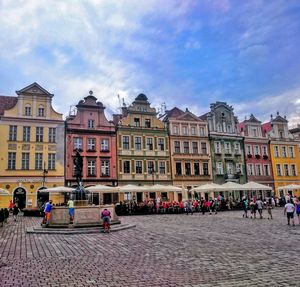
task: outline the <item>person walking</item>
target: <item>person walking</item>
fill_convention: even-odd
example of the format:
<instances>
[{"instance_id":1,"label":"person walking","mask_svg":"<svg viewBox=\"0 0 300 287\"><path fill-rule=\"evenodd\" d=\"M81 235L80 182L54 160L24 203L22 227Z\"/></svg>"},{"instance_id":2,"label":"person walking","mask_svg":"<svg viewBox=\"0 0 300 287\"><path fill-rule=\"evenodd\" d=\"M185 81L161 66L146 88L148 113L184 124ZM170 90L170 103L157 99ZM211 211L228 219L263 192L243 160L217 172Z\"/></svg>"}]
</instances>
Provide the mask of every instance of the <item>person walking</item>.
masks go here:
<instances>
[{"instance_id":1,"label":"person walking","mask_svg":"<svg viewBox=\"0 0 300 287\"><path fill-rule=\"evenodd\" d=\"M274 204L272 199L271 196L268 200L267 205L268 219L273 219L272 214L272 209L274 208Z\"/></svg>"},{"instance_id":2,"label":"person walking","mask_svg":"<svg viewBox=\"0 0 300 287\"><path fill-rule=\"evenodd\" d=\"M44 210L45 216L46 226L48 226L50 222L51 211L53 206L52 204L52 200L51 200L45 204L45 208Z\"/></svg>"},{"instance_id":3,"label":"person walking","mask_svg":"<svg viewBox=\"0 0 300 287\"><path fill-rule=\"evenodd\" d=\"M291 203L290 204L290 200L289 199L285 205L284 210L284 215L288 215L287 216L288 225L290 225L290 220L292 221L292 225L295 226L294 219L295 206Z\"/></svg>"},{"instance_id":4,"label":"person walking","mask_svg":"<svg viewBox=\"0 0 300 287\"><path fill-rule=\"evenodd\" d=\"M74 203L73 199L70 198L67 203L69 209L69 213L70 223L73 223L74 215Z\"/></svg>"},{"instance_id":5,"label":"person walking","mask_svg":"<svg viewBox=\"0 0 300 287\"><path fill-rule=\"evenodd\" d=\"M251 216L250 218L256 219L256 215L257 205L255 201L253 200L251 200L250 204Z\"/></svg>"},{"instance_id":6,"label":"person walking","mask_svg":"<svg viewBox=\"0 0 300 287\"><path fill-rule=\"evenodd\" d=\"M297 216L299 225L300 225L300 195L299 198L296 199L295 206Z\"/></svg>"},{"instance_id":7,"label":"person walking","mask_svg":"<svg viewBox=\"0 0 300 287\"><path fill-rule=\"evenodd\" d=\"M245 197L242 202L242 207L244 212L243 215L243 219L244 217L248 218L247 212L248 210L248 201Z\"/></svg>"},{"instance_id":8,"label":"person walking","mask_svg":"<svg viewBox=\"0 0 300 287\"><path fill-rule=\"evenodd\" d=\"M17 221L17 217L19 212L20 212L20 210L18 206L18 203L15 203L13 207L13 216L15 223Z\"/></svg>"},{"instance_id":9,"label":"person walking","mask_svg":"<svg viewBox=\"0 0 300 287\"><path fill-rule=\"evenodd\" d=\"M10 200L9 205L9 211L12 212L13 210L14 204L12 200Z\"/></svg>"},{"instance_id":10,"label":"person walking","mask_svg":"<svg viewBox=\"0 0 300 287\"><path fill-rule=\"evenodd\" d=\"M263 206L264 206L263 202L261 198L259 198L256 203L257 205L257 209L260 216L260 220L261 219L264 217L262 216L263 210Z\"/></svg>"}]
</instances>

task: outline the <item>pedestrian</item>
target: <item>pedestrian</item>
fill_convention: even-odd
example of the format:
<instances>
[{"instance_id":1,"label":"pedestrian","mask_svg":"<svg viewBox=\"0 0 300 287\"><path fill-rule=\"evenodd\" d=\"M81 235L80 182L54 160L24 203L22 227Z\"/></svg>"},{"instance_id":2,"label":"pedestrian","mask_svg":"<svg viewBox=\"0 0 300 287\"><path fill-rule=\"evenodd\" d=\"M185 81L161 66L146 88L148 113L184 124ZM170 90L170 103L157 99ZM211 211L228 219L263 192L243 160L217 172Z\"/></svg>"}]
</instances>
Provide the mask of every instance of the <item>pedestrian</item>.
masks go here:
<instances>
[{"instance_id":1,"label":"pedestrian","mask_svg":"<svg viewBox=\"0 0 300 287\"><path fill-rule=\"evenodd\" d=\"M209 207L210 215L215 211L215 202L213 198L211 198Z\"/></svg>"},{"instance_id":2,"label":"pedestrian","mask_svg":"<svg viewBox=\"0 0 300 287\"><path fill-rule=\"evenodd\" d=\"M299 198L296 199L295 205L296 213L298 218L298 222L300 226L300 195Z\"/></svg>"},{"instance_id":3,"label":"pedestrian","mask_svg":"<svg viewBox=\"0 0 300 287\"><path fill-rule=\"evenodd\" d=\"M157 197L156 202L156 210L158 214L160 208L161 198L159 197Z\"/></svg>"},{"instance_id":4,"label":"pedestrian","mask_svg":"<svg viewBox=\"0 0 300 287\"><path fill-rule=\"evenodd\" d=\"M256 203L257 205L257 209L260 216L260 220L261 219L264 217L262 216L263 210L263 206L264 206L263 202L261 198L259 198Z\"/></svg>"},{"instance_id":5,"label":"pedestrian","mask_svg":"<svg viewBox=\"0 0 300 287\"><path fill-rule=\"evenodd\" d=\"M250 218L256 219L256 215L257 205L255 201L253 200L251 200L250 204L251 216Z\"/></svg>"},{"instance_id":6,"label":"pedestrian","mask_svg":"<svg viewBox=\"0 0 300 287\"><path fill-rule=\"evenodd\" d=\"M45 216L45 220L46 226L48 226L50 222L51 211L53 206L52 204L52 200L51 200L45 204L45 208L44 210Z\"/></svg>"},{"instance_id":7,"label":"pedestrian","mask_svg":"<svg viewBox=\"0 0 300 287\"><path fill-rule=\"evenodd\" d=\"M19 212L20 212L20 210L18 206L18 203L15 203L13 207L13 215L14 221L17 221L17 217Z\"/></svg>"},{"instance_id":8,"label":"pedestrian","mask_svg":"<svg viewBox=\"0 0 300 287\"><path fill-rule=\"evenodd\" d=\"M13 210L14 204L12 200L10 200L9 205L9 211L12 212Z\"/></svg>"},{"instance_id":9,"label":"pedestrian","mask_svg":"<svg viewBox=\"0 0 300 287\"><path fill-rule=\"evenodd\" d=\"M244 217L248 218L247 212L248 210L248 201L245 197L242 202L242 207L244 212L243 215L243 219Z\"/></svg>"},{"instance_id":10,"label":"pedestrian","mask_svg":"<svg viewBox=\"0 0 300 287\"><path fill-rule=\"evenodd\" d=\"M269 198L267 204L268 218L269 219L273 219L272 214L272 210L274 206L274 204L272 198Z\"/></svg>"},{"instance_id":11,"label":"pedestrian","mask_svg":"<svg viewBox=\"0 0 300 287\"><path fill-rule=\"evenodd\" d=\"M290 225L290 219L292 222L293 226L295 226L294 219L295 206L291 203L290 204L290 200L289 199L285 205L284 210L284 215L288 215L287 216L288 225Z\"/></svg>"},{"instance_id":12,"label":"pedestrian","mask_svg":"<svg viewBox=\"0 0 300 287\"><path fill-rule=\"evenodd\" d=\"M74 215L74 203L73 199L70 198L67 203L69 209L69 213L70 223L73 223Z\"/></svg>"}]
</instances>

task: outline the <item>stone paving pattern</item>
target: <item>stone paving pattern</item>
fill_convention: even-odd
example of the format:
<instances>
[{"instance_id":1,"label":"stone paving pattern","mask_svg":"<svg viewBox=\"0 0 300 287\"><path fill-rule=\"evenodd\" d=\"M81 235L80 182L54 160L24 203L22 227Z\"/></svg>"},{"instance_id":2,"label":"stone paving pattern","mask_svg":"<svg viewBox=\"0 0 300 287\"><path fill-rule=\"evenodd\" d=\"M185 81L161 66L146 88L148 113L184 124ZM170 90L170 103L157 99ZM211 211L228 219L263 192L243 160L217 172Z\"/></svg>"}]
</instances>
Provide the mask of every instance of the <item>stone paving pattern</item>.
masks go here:
<instances>
[{"instance_id":1,"label":"stone paving pattern","mask_svg":"<svg viewBox=\"0 0 300 287\"><path fill-rule=\"evenodd\" d=\"M287 226L281 209L275 209L273 220L261 219L242 219L242 212L235 211L220 213L216 215L203 214L185 215L158 215L121 217L122 222L136 224L135 228L108 234L50 235L25 233L26 228L38 224L41 219L21 217L17 223L11 220L4 228L0 228L0 286L125 286L290 286L300 286L300 249L299 245L300 233L300 226Z\"/></svg>"}]
</instances>

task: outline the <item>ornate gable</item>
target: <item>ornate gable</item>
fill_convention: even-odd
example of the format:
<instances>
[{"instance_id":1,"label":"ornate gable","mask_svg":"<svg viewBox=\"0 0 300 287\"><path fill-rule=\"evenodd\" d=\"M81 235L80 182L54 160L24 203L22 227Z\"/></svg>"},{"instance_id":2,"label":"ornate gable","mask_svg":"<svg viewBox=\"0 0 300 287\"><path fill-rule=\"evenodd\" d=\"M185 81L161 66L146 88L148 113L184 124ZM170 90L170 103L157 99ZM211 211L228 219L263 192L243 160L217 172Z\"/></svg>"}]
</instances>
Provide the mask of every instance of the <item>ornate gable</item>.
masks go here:
<instances>
[{"instance_id":1,"label":"ornate gable","mask_svg":"<svg viewBox=\"0 0 300 287\"><path fill-rule=\"evenodd\" d=\"M53 94L50 93L45 89L35 82L30 85L20 90L19 90L15 92L19 95L24 94L41 95L46 95L52 97L53 97Z\"/></svg>"},{"instance_id":2,"label":"ornate gable","mask_svg":"<svg viewBox=\"0 0 300 287\"><path fill-rule=\"evenodd\" d=\"M202 120L192 113L188 111L178 117L177 118L178 120L189 121L195 121L202 122Z\"/></svg>"}]
</instances>

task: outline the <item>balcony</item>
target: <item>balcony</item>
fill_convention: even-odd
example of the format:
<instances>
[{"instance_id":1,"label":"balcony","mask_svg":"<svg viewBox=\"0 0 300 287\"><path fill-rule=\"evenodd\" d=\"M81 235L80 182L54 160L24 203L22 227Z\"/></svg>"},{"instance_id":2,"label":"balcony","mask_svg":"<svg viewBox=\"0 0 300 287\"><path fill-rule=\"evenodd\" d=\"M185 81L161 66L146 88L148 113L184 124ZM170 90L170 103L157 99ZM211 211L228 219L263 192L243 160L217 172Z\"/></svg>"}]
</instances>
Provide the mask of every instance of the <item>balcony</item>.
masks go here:
<instances>
[{"instance_id":1,"label":"balcony","mask_svg":"<svg viewBox=\"0 0 300 287\"><path fill-rule=\"evenodd\" d=\"M94 148L92 149L87 149L87 152L96 152L96 149Z\"/></svg>"},{"instance_id":2,"label":"balcony","mask_svg":"<svg viewBox=\"0 0 300 287\"><path fill-rule=\"evenodd\" d=\"M106 153L107 153L111 151L107 148L108 149L102 149L99 151Z\"/></svg>"}]
</instances>

